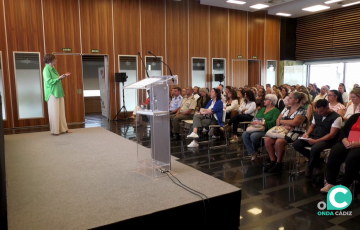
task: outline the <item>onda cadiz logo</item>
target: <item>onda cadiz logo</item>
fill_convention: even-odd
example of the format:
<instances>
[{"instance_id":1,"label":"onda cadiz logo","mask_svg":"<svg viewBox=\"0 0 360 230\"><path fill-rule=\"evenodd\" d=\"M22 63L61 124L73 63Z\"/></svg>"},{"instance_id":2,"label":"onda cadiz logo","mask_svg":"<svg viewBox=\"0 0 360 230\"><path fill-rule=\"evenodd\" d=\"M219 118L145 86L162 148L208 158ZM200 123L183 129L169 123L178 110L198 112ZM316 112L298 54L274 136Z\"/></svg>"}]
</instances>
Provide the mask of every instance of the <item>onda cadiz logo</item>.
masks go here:
<instances>
[{"instance_id":1,"label":"onda cadiz logo","mask_svg":"<svg viewBox=\"0 0 360 230\"><path fill-rule=\"evenodd\" d=\"M327 195L327 204L323 201L319 202L317 206L320 211L318 211L318 215L321 216L350 216L352 215L352 211L340 211L345 209L351 204L352 200L352 195L350 190L346 187L340 185L336 186L335 186L331 189L330 190Z\"/></svg>"}]
</instances>

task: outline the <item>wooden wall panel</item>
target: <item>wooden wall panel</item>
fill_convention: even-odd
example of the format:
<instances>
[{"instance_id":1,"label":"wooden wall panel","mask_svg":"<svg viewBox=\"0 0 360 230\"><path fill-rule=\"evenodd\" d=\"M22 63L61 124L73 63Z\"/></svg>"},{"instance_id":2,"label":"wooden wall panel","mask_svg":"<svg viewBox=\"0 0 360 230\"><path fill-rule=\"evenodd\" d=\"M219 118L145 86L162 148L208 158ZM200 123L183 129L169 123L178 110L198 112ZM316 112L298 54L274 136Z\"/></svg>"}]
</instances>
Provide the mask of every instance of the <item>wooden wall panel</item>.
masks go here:
<instances>
[{"instance_id":1,"label":"wooden wall panel","mask_svg":"<svg viewBox=\"0 0 360 230\"><path fill-rule=\"evenodd\" d=\"M248 84L248 61L246 60L240 61L234 60L232 63L232 71L233 81L232 86L237 87L242 87L247 84Z\"/></svg>"},{"instance_id":2,"label":"wooden wall panel","mask_svg":"<svg viewBox=\"0 0 360 230\"><path fill-rule=\"evenodd\" d=\"M112 18L112 1L84 0L80 0L81 26L81 33L83 53L88 54L92 54L91 49L99 49L101 54L106 54L113 53L113 41Z\"/></svg>"},{"instance_id":3,"label":"wooden wall panel","mask_svg":"<svg viewBox=\"0 0 360 230\"><path fill-rule=\"evenodd\" d=\"M349 58L360 57L360 35L359 31L360 27L359 21L360 17L360 5L356 5L348 7L302 17L297 19L298 25L296 31L296 60L309 60Z\"/></svg>"},{"instance_id":4,"label":"wooden wall panel","mask_svg":"<svg viewBox=\"0 0 360 230\"><path fill-rule=\"evenodd\" d=\"M140 33L140 1L128 0L114 0L113 5L114 20L115 62L115 72L119 72L119 55L138 55L138 52L142 53L143 58L146 54L142 52L141 48ZM116 101L116 108L114 103L111 103L111 110L116 112L111 114L113 118L120 107L121 102L119 88L119 84L117 84L116 89L115 95ZM141 79L144 77L142 75L144 71L140 58L138 58L138 78ZM142 101L142 91L140 91L139 96L139 101Z\"/></svg>"},{"instance_id":5,"label":"wooden wall panel","mask_svg":"<svg viewBox=\"0 0 360 230\"><path fill-rule=\"evenodd\" d=\"M4 12L3 5L3 1L5 0L0 0L0 46L1 56L2 66L1 66L3 82L3 86L4 92L1 92L2 97L5 104L6 116L6 120L2 123L4 124L4 128L8 128L12 127L12 111L11 98L10 82L8 64L6 41L5 24L5 19L3 13Z\"/></svg>"},{"instance_id":6,"label":"wooden wall panel","mask_svg":"<svg viewBox=\"0 0 360 230\"><path fill-rule=\"evenodd\" d=\"M165 36L165 0L141 0L141 32L142 54L146 56L152 56L147 52L150 51L157 56L162 56L164 62L166 59ZM163 66L163 74L165 75L170 74L165 66ZM141 76L143 78L145 78L145 70L143 70ZM145 56L143 60L145 61Z\"/></svg>"},{"instance_id":7,"label":"wooden wall panel","mask_svg":"<svg viewBox=\"0 0 360 230\"><path fill-rule=\"evenodd\" d=\"M63 80L62 81L65 97L64 96L65 101L65 105L66 117L67 123L72 123L85 122L84 96L83 95L83 82L82 63L82 59L81 55L57 55L57 63L56 68L60 75L70 71L71 75ZM77 93L79 89L81 93Z\"/></svg>"},{"instance_id":8,"label":"wooden wall panel","mask_svg":"<svg viewBox=\"0 0 360 230\"><path fill-rule=\"evenodd\" d=\"M182 87L191 86L189 75L188 54L188 8L187 1L183 1L179 2L170 0L166 0L166 57L167 57L165 62L171 67L173 75L178 75L179 86Z\"/></svg>"},{"instance_id":9,"label":"wooden wall panel","mask_svg":"<svg viewBox=\"0 0 360 230\"><path fill-rule=\"evenodd\" d=\"M228 57L229 52L229 30L228 25L229 27L228 20L229 22L228 12L229 10L225 8L210 7L210 59L211 63L210 67L212 71L212 58L222 58L226 59L226 82L229 82L230 77L229 64L230 61ZM211 78L207 81L212 82Z\"/></svg>"},{"instance_id":10,"label":"wooden wall panel","mask_svg":"<svg viewBox=\"0 0 360 230\"><path fill-rule=\"evenodd\" d=\"M249 60L248 63L248 85L251 87L255 86L255 84L260 84L261 61L257 61Z\"/></svg>"},{"instance_id":11,"label":"wooden wall panel","mask_svg":"<svg viewBox=\"0 0 360 230\"><path fill-rule=\"evenodd\" d=\"M229 10L229 35L230 33L229 40L229 66L232 70L230 78L230 81L228 81L228 84L233 84L241 82L247 82L247 75L244 75L237 66L233 68L232 66L233 62L232 59L237 59L239 55L244 56L240 59L248 59L247 50L247 29L248 31L247 24L247 12L243 11L233 10ZM240 77L244 77L244 79L237 79ZM236 72L239 70L241 72Z\"/></svg>"},{"instance_id":12,"label":"wooden wall panel","mask_svg":"<svg viewBox=\"0 0 360 230\"><path fill-rule=\"evenodd\" d=\"M277 61L277 82L279 82L279 75L280 53L280 35L281 21L280 17L275 16L271 15L267 15L265 25L266 25L265 34L265 71L267 67L267 61L269 60L273 60ZM267 73L267 71L264 72Z\"/></svg>"},{"instance_id":13,"label":"wooden wall panel","mask_svg":"<svg viewBox=\"0 0 360 230\"><path fill-rule=\"evenodd\" d=\"M264 11L259 11L255 12L249 12L248 15L248 59L253 59L254 56L258 57L255 59L263 61L262 62L262 73L261 73L264 77L265 71L264 49L265 29L265 16L266 12Z\"/></svg>"},{"instance_id":14,"label":"wooden wall panel","mask_svg":"<svg viewBox=\"0 0 360 230\"><path fill-rule=\"evenodd\" d=\"M206 58L207 72L207 79L211 79L210 65L211 61L209 50L209 37L210 21L209 14L210 8L209 6L201 5L199 1L193 0L189 0L189 60L189 68L191 77L190 78L190 84L192 81L192 57L199 57ZM210 87L210 83L207 83L207 86Z\"/></svg>"},{"instance_id":15,"label":"wooden wall panel","mask_svg":"<svg viewBox=\"0 0 360 230\"><path fill-rule=\"evenodd\" d=\"M43 0L44 20L45 39L46 47L46 52L49 53L58 52L63 53L62 48L70 48L72 49L71 53L81 53L80 36L79 8L78 1L70 0ZM35 13L41 16L41 10Z\"/></svg>"},{"instance_id":16,"label":"wooden wall panel","mask_svg":"<svg viewBox=\"0 0 360 230\"><path fill-rule=\"evenodd\" d=\"M14 56L13 51L34 52L40 52L41 61L44 54L44 47L42 15L41 0L13 0L11 1L5 1L5 5L8 49L10 70L11 94L12 103L13 105L14 127L35 126L48 124L47 107L44 108L44 114L45 118L33 119L19 120L17 101L17 96L15 76ZM41 72L44 67L44 63L41 63Z\"/></svg>"}]
</instances>

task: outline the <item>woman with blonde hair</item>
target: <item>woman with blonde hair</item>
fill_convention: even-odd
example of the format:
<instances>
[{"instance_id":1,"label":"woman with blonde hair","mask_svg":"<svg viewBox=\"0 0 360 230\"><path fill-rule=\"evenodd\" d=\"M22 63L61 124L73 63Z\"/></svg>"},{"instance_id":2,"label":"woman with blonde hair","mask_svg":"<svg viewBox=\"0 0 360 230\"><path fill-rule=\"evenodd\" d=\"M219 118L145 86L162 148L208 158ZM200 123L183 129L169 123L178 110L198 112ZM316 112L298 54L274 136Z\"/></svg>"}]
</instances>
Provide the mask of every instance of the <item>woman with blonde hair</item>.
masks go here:
<instances>
[{"instance_id":1,"label":"woman with blonde hair","mask_svg":"<svg viewBox=\"0 0 360 230\"><path fill-rule=\"evenodd\" d=\"M310 94L306 87L304 86L300 86L298 90L298 92L304 93L306 97L305 97L301 103L305 110L307 110L307 116L309 119L309 121L311 120L310 117L311 118L313 113L313 109L311 105L312 105L310 99Z\"/></svg>"},{"instance_id":2,"label":"woman with blonde hair","mask_svg":"<svg viewBox=\"0 0 360 230\"><path fill-rule=\"evenodd\" d=\"M278 110L279 109L280 112L282 112L282 111L285 107L284 100L283 102L281 91L278 89L276 89L275 92L275 94L278 99L278 100L275 106Z\"/></svg>"},{"instance_id":3,"label":"woman with blonde hair","mask_svg":"<svg viewBox=\"0 0 360 230\"><path fill-rule=\"evenodd\" d=\"M346 110L346 112L343 118L344 118L345 122L346 121L354 114L360 113L360 88L354 88L350 93L351 104L349 103L347 104L350 104Z\"/></svg>"}]
</instances>

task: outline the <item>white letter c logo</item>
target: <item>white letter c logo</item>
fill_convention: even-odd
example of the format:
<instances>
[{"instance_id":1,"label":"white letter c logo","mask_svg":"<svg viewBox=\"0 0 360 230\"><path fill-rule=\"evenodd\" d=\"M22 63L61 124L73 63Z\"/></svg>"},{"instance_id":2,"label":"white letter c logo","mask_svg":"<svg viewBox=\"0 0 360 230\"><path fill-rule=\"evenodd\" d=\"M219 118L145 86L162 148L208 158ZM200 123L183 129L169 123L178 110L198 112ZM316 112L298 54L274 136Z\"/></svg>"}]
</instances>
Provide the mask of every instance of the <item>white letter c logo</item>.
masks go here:
<instances>
[{"instance_id":1,"label":"white letter c logo","mask_svg":"<svg viewBox=\"0 0 360 230\"><path fill-rule=\"evenodd\" d=\"M335 207L338 208L343 208L347 206L348 205L347 202L337 203L335 199L335 195L340 192L344 194L346 194L348 191L346 189L339 187L331 191L331 192L329 196L330 203Z\"/></svg>"}]
</instances>

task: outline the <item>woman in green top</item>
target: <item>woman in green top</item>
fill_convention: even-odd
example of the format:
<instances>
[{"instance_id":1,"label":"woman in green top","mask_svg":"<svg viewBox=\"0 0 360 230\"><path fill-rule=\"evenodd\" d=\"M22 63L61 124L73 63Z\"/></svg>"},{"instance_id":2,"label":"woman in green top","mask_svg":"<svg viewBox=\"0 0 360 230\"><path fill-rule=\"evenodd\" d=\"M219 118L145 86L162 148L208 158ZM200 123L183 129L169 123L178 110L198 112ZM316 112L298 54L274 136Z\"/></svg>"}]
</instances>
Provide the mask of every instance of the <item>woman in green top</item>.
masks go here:
<instances>
[{"instance_id":1,"label":"woman in green top","mask_svg":"<svg viewBox=\"0 0 360 230\"><path fill-rule=\"evenodd\" d=\"M280 111L274 106L277 104L277 100L278 100L276 96L272 94L267 94L265 97L264 102L264 106L266 107L262 107L258 112L255 118L263 118L264 122L265 123L260 123L256 121L254 121L250 124L256 125L254 124L260 124L265 126L265 131L251 132L253 133L244 132L242 136L245 145L249 155L252 155L251 161L255 161L260 152L257 150L260 146L261 141L264 136L265 136L266 132L266 131L270 129L276 125L276 121L280 114Z\"/></svg>"},{"instance_id":2,"label":"woman in green top","mask_svg":"<svg viewBox=\"0 0 360 230\"><path fill-rule=\"evenodd\" d=\"M68 129L65 115L64 94L62 85L61 80L70 75L70 73L67 73L60 76L57 71L54 67L57 61L53 54L46 54L44 57L45 66L43 70L44 88L45 100L48 104L49 121L51 134L58 135L65 132L70 133L72 132Z\"/></svg>"}]
</instances>

